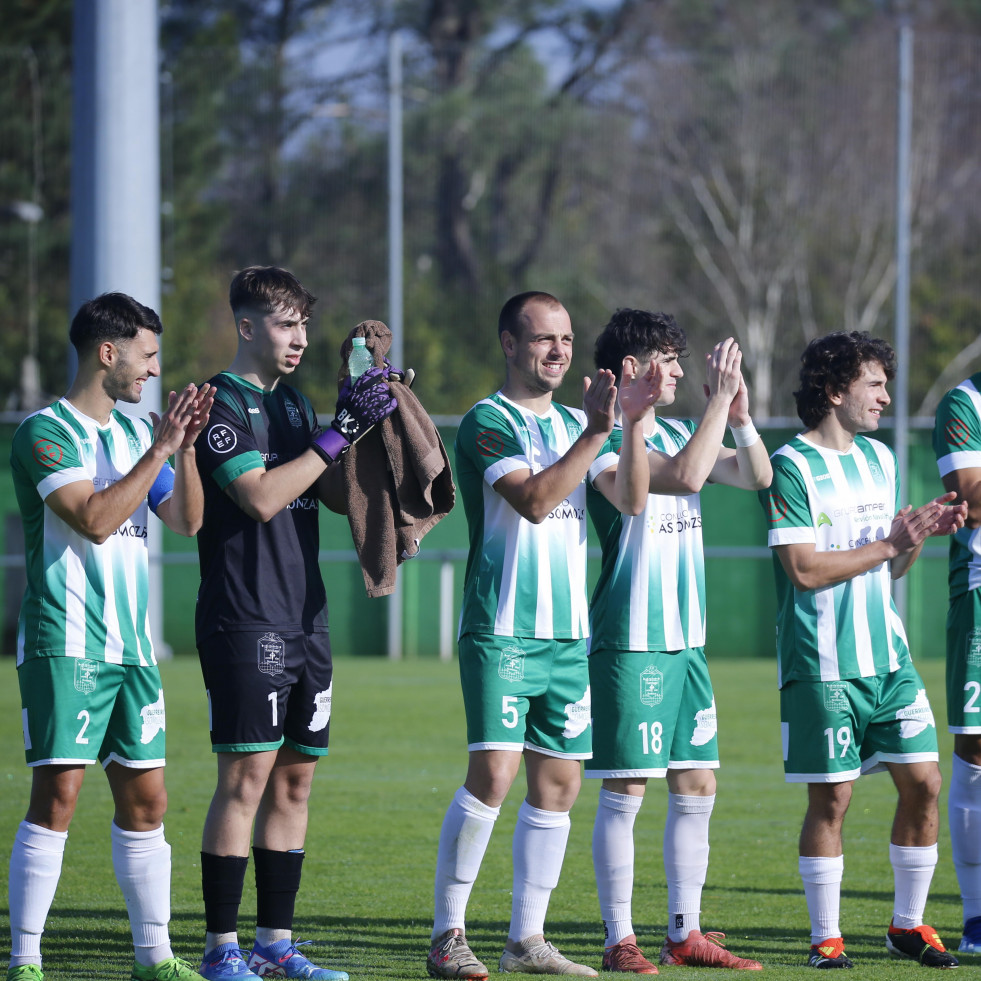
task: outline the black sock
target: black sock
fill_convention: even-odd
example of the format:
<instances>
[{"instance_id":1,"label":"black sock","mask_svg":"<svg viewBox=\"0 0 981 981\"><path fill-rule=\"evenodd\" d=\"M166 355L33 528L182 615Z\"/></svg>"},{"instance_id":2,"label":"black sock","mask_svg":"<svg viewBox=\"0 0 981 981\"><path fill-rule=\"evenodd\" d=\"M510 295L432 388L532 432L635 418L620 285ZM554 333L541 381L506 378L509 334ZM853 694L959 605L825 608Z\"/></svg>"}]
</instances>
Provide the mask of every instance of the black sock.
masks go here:
<instances>
[{"instance_id":1,"label":"black sock","mask_svg":"<svg viewBox=\"0 0 981 981\"><path fill-rule=\"evenodd\" d=\"M257 928L292 930L296 896L299 888L304 854L302 850L283 852L253 846L253 856L257 895Z\"/></svg>"},{"instance_id":2,"label":"black sock","mask_svg":"<svg viewBox=\"0 0 981 981\"><path fill-rule=\"evenodd\" d=\"M239 908L241 901L248 858L236 856L220 856L201 851L202 890L205 908L206 928L208 932L219 934L236 932Z\"/></svg>"}]
</instances>

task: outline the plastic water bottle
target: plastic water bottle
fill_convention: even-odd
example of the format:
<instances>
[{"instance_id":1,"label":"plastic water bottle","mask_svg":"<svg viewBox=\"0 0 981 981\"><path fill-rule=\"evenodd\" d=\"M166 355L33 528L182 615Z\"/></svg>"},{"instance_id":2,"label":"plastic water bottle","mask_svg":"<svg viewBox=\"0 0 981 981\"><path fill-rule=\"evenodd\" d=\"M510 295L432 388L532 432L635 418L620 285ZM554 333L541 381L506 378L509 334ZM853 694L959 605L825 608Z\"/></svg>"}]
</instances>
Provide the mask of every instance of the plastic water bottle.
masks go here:
<instances>
[{"instance_id":1,"label":"plastic water bottle","mask_svg":"<svg viewBox=\"0 0 981 981\"><path fill-rule=\"evenodd\" d=\"M366 346L365 337L353 337L352 342L352 348L348 360L349 373L352 382L374 366L374 360L373 356Z\"/></svg>"}]
</instances>

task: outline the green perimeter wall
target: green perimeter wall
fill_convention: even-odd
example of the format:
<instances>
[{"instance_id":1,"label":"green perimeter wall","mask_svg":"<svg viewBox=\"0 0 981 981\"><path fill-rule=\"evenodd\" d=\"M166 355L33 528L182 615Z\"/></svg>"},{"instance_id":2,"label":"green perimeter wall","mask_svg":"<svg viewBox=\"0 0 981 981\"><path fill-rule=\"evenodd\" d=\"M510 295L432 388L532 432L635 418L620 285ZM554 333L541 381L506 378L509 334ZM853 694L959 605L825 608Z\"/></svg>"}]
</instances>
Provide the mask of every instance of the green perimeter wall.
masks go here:
<instances>
[{"instance_id":1,"label":"green perimeter wall","mask_svg":"<svg viewBox=\"0 0 981 981\"><path fill-rule=\"evenodd\" d=\"M712 485L703 491L704 534L707 553L708 651L711 656L773 655L775 613L772 562L765 549L765 526L756 495ZM440 581L442 563L450 561L454 574L452 622L454 638L459 612L468 535L461 501L423 540L422 556L400 567L403 612L403 649L405 656L437 656L440 644ZM383 655L387 653L389 600L367 598L358 563L347 558L322 563L330 607L332 645L335 655ZM907 578L907 628L915 657L943 657L947 555L944 541L931 540ZM164 616L166 641L177 654L194 653L193 612L199 576L194 542L164 530ZM910 466L903 499L916 505L942 492L927 430L911 432ZM10 520L17 521L17 509L9 476L9 448L14 426L0 426L0 458L6 476L0 483L0 555L7 552L6 534ZM321 549L354 554L346 519L321 509ZM17 601L7 594L20 593L11 583L17 572L5 567L0 585L0 611L3 615L3 655L13 655L14 624L10 622ZM771 452L794 434L790 429L765 430L762 435ZM598 546L590 528L589 582L592 587L599 570ZM451 458L455 429L441 430ZM886 429L881 436L890 442L892 433ZM741 549L754 550L749 554L732 553Z\"/></svg>"}]
</instances>

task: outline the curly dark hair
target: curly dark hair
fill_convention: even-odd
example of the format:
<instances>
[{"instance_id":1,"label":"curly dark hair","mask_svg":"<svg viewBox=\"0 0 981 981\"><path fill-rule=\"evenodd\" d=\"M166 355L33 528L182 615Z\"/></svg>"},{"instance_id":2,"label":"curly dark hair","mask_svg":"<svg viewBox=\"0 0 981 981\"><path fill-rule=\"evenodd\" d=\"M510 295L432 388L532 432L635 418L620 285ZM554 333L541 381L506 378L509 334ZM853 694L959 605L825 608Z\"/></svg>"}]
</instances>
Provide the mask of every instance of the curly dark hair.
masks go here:
<instances>
[{"instance_id":1,"label":"curly dark hair","mask_svg":"<svg viewBox=\"0 0 981 981\"><path fill-rule=\"evenodd\" d=\"M800 389L794 393L799 417L808 429L815 429L832 409L827 393L841 394L861 375L863 365L872 362L881 365L888 380L893 380L896 372L896 356L892 347L884 339L872 337L868 332L851 331L837 331L811 341L801 356Z\"/></svg>"},{"instance_id":2,"label":"curly dark hair","mask_svg":"<svg viewBox=\"0 0 981 981\"><path fill-rule=\"evenodd\" d=\"M629 355L644 361L655 353L675 353L680 357L687 356L687 339L684 331L670 314L623 308L615 312L601 332L595 344L594 358L597 369L610 369L614 374L619 385L623 359Z\"/></svg>"}]
</instances>

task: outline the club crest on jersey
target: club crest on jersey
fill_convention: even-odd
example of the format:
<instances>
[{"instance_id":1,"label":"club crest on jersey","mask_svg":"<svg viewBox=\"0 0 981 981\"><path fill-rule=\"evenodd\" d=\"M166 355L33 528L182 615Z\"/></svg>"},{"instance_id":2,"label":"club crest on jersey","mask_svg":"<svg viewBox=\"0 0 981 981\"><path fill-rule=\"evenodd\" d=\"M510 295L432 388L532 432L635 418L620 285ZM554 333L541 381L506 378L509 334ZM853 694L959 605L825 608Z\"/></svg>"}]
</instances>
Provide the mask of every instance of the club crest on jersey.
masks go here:
<instances>
[{"instance_id":1,"label":"club crest on jersey","mask_svg":"<svg viewBox=\"0 0 981 981\"><path fill-rule=\"evenodd\" d=\"M284 406L291 425L295 428L301 427L302 423L302 418L298 409L291 399L286 398L284 401Z\"/></svg>"},{"instance_id":2,"label":"club crest on jersey","mask_svg":"<svg viewBox=\"0 0 981 981\"><path fill-rule=\"evenodd\" d=\"M516 646L511 646L501 651L498 673L503 680L510 682L520 682L524 677L525 652Z\"/></svg>"},{"instance_id":3,"label":"club crest on jersey","mask_svg":"<svg viewBox=\"0 0 981 981\"><path fill-rule=\"evenodd\" d=\"M967 664L975 666L981 664L981 628L975 628L972 632L968 639L968 647L966 661Z\"/></svg>"},{"instance_id":4,"label":"club crest on jersey","mask_svg":"<svg viewBox=\"0 0 981 981\"><path fill-rule=\"evenodd\" d=\"M285 669L285 644L281 636L271 632L267 632L259 638L257 643L258 653L257 667L260 672L270 675L282 674Z\"/></svg>"},{"instance_id":5,"label":"club crest on jersey","mask_svg":"<svg viewBox=\"0 0 981 981\"><path fill-rule=\"evenodd\" d=\"M640 673L640 702L649 707L654 707L662 702L664 694L664 675L655 665L649 665Z\"/></svg>"},{"instance_id":6,"label":"club crest on jersey","mask_svg":"<svg viewBox=\"0 0 981 981\"><path fill-rule=\"evenodd\" d=\"M74 678L74 687L80 694L90 694L95 691L100 667L99 662L87 659L77 659L75 663Z\"/></svg>"},{"instance_id":7,"label":"club crest on jersey","mask_svg":"<svg viewBox=\"0 0 981 981\"><path fill-rule=\"evenodd\" d=\"M138 459L143 453L143 447L138 437L134 434L129 434L127 438L128 444L132 454Z\"/></svg>"},{"instance_id":8,"label":"club crest on jersey","mask_svg":"<svg viewBox=\"0 0 981 981\"><path fill-rule=\"evenodd\" d=\"M876 483L884 483L884 475L881 469L877 463L873 461L869 461L868 465L870 474L873 479Z\"/></svg>"},{"instance_id":9,"label":"club crest on jersey","mask_svg":"<svg viewBox=\"0 0 981 981\"><path fill-rule=\"evenodd\" d=\"M848 687L846 683L838 681L839 682L825 682L824 689L824 703L826 710L834 712L847 712L850 707L847 692Z\"/></svg>"},{"instance_id":10,"label":"club crest on jersey","mask_svg":"<svg viewBox=\"0 0 981 981\"><path fill-rule=\"evenodd\" d=\"M208 429L207 438L208 443L215 452L224 454L232 451L237 444L237 437L234 431L224 424L217 423Z\"/></svg>"}]
</instances>

